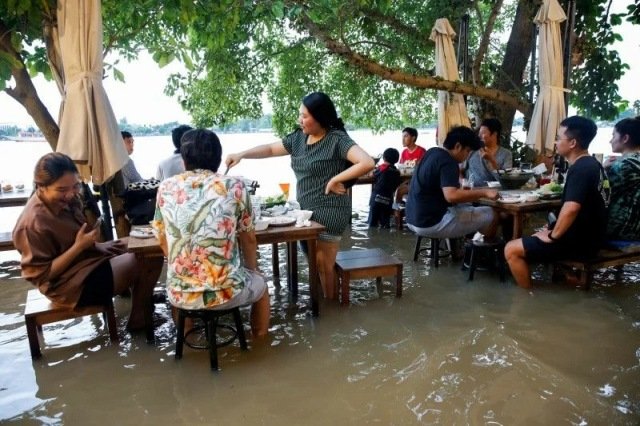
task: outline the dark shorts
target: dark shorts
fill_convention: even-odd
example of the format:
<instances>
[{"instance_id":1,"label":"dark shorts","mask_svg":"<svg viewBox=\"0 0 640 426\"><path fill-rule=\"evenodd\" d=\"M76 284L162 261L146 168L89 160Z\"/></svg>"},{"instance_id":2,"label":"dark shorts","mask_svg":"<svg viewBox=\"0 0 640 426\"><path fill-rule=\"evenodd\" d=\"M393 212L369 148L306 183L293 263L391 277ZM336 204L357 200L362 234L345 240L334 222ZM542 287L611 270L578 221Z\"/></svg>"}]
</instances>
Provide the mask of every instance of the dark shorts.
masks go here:
<instances>
[{"instance_id":1,"label":"dark shorts","mask_svg":"<svg viewBox=\"0 0 640 426\"><path fill-rule=\"evenodd\" d=\"M546 243L534 236L528 236L521 238L525 252L526 259L529 261L543 263L550 263L558 260L571 259L579 260L583 259L587 259L595 255L596 251L589 247L577 247L574 245L563 244L558 242L552 243Z\"/></svg>"},{"instance_id":2,"label":"dark shorts","mask_svg":"<svg viewBox=\"0 0 640 426\"><path fill-rule=\"evenodd\" d=\"M79 300L76 306L78 307L102 305L106 305L112 300L114 291L113 275L110 263L107 259L97 267L88 275L83 284L82 292Z\"/></svg>"}]
</instances>

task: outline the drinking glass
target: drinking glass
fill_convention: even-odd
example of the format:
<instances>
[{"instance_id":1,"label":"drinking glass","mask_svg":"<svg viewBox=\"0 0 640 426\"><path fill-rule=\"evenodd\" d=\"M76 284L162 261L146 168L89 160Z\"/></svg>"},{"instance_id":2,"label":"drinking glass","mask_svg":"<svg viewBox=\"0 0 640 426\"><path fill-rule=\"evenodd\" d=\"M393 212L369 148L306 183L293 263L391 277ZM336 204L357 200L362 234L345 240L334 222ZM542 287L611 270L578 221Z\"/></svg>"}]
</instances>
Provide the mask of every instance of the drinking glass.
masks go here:
<instances>
[{"instance_id":1,"label":"drinking glass","mask_svg":"<svg viewBox=\"0 0 640 426\"><path fill-rule=\"evenodd\" d=\"M289 197L290 182L283 182L281 183L279 183L280 188L285 196L286 199L290 198Z\"/></svg>"}]
</instances>

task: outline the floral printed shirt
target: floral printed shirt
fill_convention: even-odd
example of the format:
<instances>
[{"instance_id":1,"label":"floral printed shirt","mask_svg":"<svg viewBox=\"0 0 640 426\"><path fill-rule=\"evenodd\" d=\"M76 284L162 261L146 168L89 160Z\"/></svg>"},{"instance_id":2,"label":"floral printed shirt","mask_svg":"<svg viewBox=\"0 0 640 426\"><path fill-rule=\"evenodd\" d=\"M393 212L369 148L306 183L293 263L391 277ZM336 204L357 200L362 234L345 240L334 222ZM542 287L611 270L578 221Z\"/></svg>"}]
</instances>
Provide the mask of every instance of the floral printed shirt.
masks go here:
<instances>
[{"instance_id":1,"label":"floral printed shirt","mask_svg":"<svg viewBox=\"0 0 640 426\"><path fill-rule=\"evenodd\" d=\"M165 233L168 248L167 291L170 303L175 306L186 309L207 309L227 302L240 292L248 278L242 264L236 233L253 231L253 220L249 194L243 180L239 178L220 175L207 170L195 170L185 172L165 180L159 185L155 216L152 225L157 234Z\"/></svg>"}]
</instances>

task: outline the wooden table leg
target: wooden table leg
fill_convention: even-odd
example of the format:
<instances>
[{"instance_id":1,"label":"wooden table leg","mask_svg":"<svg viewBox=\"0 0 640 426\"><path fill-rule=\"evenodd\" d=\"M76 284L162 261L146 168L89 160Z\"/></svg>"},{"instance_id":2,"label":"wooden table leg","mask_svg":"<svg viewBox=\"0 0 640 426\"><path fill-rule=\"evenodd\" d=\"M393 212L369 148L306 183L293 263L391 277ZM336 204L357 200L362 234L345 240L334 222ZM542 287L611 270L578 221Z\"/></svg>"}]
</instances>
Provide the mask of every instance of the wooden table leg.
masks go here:
<instances>
[{"instance_id":1,"label":"wooden table leg","mask_svg":"<svg viewBox=\"0 0 640 426\"><path fill-rule=\"evenodd\" d=\"M308 248L309 277L310 292L312 312L312 316L317 317L319 316L319 290L320 285L316 259L316 239L307 240Z\"/></svg>"},{"instance_id":2,"label":"wooden table leg","mask_svg":"<svg viewBox=\"0 0 640 426\"><path fill-rule=\"evenodd\" d=\"M288 286L290 293L294 298L298 296L298 282L297 247L297 241L287 242L287 278Z\"/></svg>"},{"instance_id":3,"label":"wooden table leg","mask_svg":"<svg viewBox=\"0 0 640 426\"><path fill-rule=\"evenodd\" d=\"M278 243L273 243L272 246L272 266L273 276L274 278L278 278L280 277L279 266Z\"/></svg>"},{"instance_id":4,"label":"wooden table leg","mask_svg":"<svg viewBox=\"0 0 640 426\"><path fill-rule=\"evenodd\" d=\"M513 232L512 239L517 239L522 237L523 229L523 215L521 214L514 214L513 217L514 221L513 226Z\"/></svg>"}]
</instances>

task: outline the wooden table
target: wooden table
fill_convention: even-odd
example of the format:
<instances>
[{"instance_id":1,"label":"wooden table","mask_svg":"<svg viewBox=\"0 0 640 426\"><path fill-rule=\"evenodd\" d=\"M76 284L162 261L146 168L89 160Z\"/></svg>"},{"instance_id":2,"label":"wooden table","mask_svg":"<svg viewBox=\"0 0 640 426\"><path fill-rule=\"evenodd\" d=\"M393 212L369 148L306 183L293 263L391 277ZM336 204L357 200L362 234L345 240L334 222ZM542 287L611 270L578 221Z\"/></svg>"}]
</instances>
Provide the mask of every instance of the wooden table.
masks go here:
<instances>
[{"instance_id":1,"label":"wooden table","mask_svg":"<svg viewBox=\"0 0 640 426\"><path fill-rule=\"evenodd\" d=\"M532 202L504 203L497 200L483 198L477 201L477 204L492 207L498 211L512 215L514 219L513 226L513 234L512 238L515 239L522 237L523 227L523 220L525 215L534 212L547 212L561 207L562 203L561 199L544 200L540 200ZM530 191L516 190L499 191L502 193L518 195Z\"/></svg>"},{"instance_id":2,"label":"wooden table","mask_svg":"<svg viewBox=\"0 0 640 426\"><path fill-rule=\"evenodd\" d=\"M23 191L18 191L14 189L12 192L4 192L4 191L0 193L0 208L5 207L10 207L25 206L32 192L30 188Z\"/></svg>"},{"instance_id":3,"label":"wooden table","mask_svg":"<svg viewBox=\"0 0 640 426\"><path fill-rule=\"evenodd\" d=\"M309 273L309 280L312 315L317 317L319 313L320 284L316 261L316 242L320 233L324 231L325 227L311 220L311 226L298 228L294 226L270 227L262 231L256 231L256 239L258 244L273 244L277 254L277 243L288 243L288 274L293 295L297 294L297 257L296 242L301 241L306 241L308 245ZM163 256L158 240L154 237L145 239L130 237L127 249L143 259L147 257ZM275 275L279 265L276 255L273 266Z\"/></svg>"}]
</instances>

